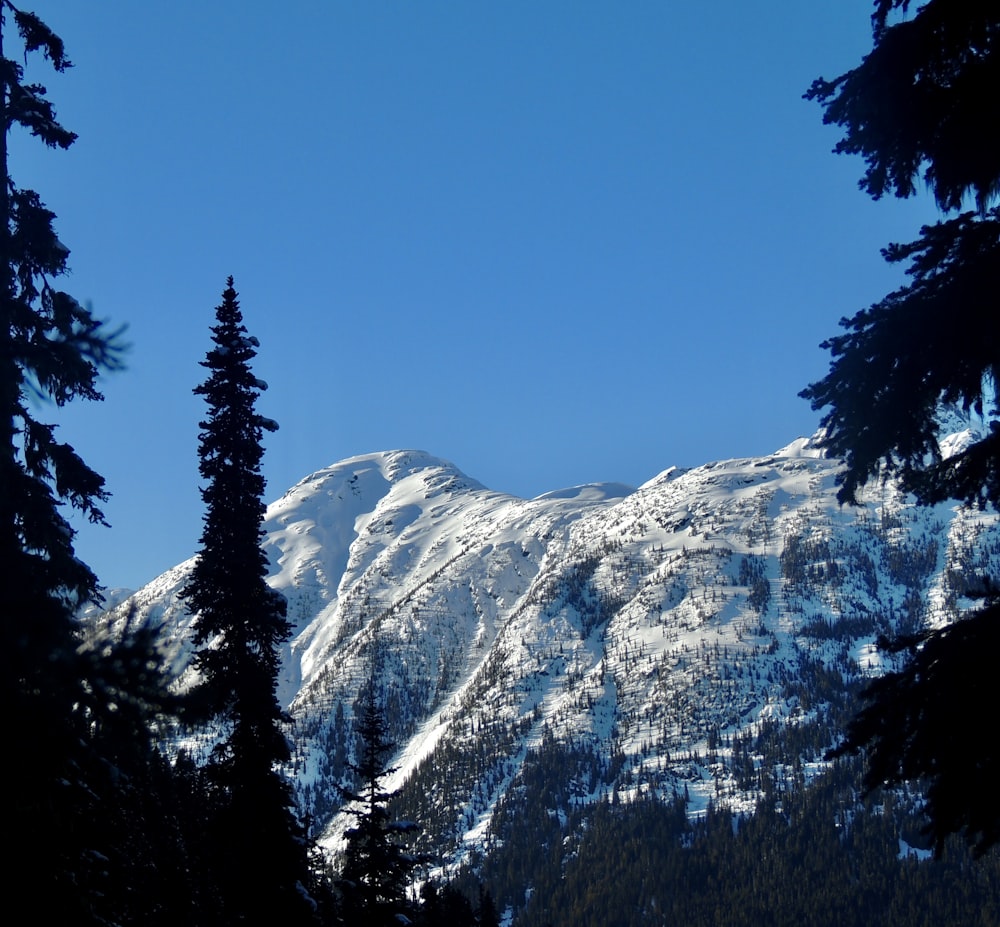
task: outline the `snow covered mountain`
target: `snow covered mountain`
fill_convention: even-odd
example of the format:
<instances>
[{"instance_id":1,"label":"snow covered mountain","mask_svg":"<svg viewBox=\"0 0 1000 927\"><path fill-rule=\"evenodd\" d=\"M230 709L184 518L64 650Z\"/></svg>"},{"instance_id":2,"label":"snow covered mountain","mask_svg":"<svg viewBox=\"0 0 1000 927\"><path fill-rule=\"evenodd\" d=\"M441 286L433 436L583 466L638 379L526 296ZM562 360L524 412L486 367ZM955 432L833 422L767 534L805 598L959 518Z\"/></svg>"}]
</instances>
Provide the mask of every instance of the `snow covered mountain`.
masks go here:
<instances>
[{"instance_id":1,"label":"snow covered mountain","mask_svg":"<svg viewBox=\"0 0 1000 927\"><path fill-rule=\"evenodd\" d=\"M588 485L524 500L489 490L444 461L418 451L394 451L351 458L310 475L268 507L265 527L272 585L287 596L295 633L285 656L281 694L296 719L294 773L300 800L334 846L340 829L336 788L356 747L351 725L360 691L374 673L398 754L393 762L401 809L424 828L423 846L450 864L503 842L496 815L524 786L529 762L546 743L600 759L596 765L566 763L560 789L578 803L644 792L687 796L692 814L713 801L749 809L760 795L762 755L747 747L766 730L820 730L819 742L803 745L794 775L808 778L837 734L821 724L852 680L882 670L877 635L950 620L963 605L969 575L1000 572L1000 532L995 514L953 505L917 508L890 483L868 488L859 507L840 507L835 499L837 466L802 438L768 457L727 460L685 471L667 470L642 486ZM164 574L133 596L140 614L161 625L177 667L185 665L190 620L177 601L191 561Z\"/></svg>"}]
</instances>

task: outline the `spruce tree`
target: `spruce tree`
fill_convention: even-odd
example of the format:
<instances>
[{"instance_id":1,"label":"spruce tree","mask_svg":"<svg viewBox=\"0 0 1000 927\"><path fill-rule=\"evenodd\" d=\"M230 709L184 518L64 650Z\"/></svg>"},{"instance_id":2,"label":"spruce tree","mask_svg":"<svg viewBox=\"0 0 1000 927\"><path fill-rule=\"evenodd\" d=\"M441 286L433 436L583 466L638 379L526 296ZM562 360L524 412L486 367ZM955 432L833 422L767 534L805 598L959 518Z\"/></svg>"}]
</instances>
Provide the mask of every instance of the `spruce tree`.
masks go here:
<instances>
[{"instance_id":1,"label":"spruce tree","mask_svg":"<svg viewBox=\"0 0 1000 927\"><path fill-rule=\"evenodd\" d=\"M202 677L193 699L218 722L224 734L211 755L206 772L212 810L205 831L204 859L216 869L221 910L217 914L222 923L269 922L278 914L285 924L311 921L313 902L309 895L310 870L308 842L294 812L291 788L278 767L290 757L284 726L289 720L276 699L281 644L291 635L284 598L266 584L268 564L261 546L265 480L260 471L263 432L276 430L277 425L255 411L256 399L267 386L253 375L250 364L260 343L247 333L230 276L212 330L213 346L202 363L210 375L193 392L205 398L209 415L200 423L199 470L206 483L201 492L206 508L199 555L182 595L195 617L196 666Z\"/></svg>"},{"instance_id":2,"label":"spruce tree","mask_svg":"<svg viewBox=\"0 0 1000 927\"><path fill-rule=\"evenodd\" d=\"M43 86L25 83L22 65L4 56L0 45L3 87L0 96L0 212L0 403L0 559L10 580L0 584L0 603L4 624L4 658L14 662L4 680L16 680L29 689L39 685L27 678L76 649L75 608L99 600L96 576L74 555L72 530L60 508L67 503L98 524L105 522L99 506L106 498L103 479L85 465L70 445L56 440L55 426L36 419L38 397L60 406L74 399L101 400L96 384L100 369L119 365L113 342L89 312L53 282L67 270L68 251L53 231L54 214L44 206L36 192L14 186L8 168L7 140L12 128L20 125L50 147L69 148L76 136L59 125ZM12 15L27 51L41 51L59 73L70 66L61 41L35 17L3 1L0 5L0 43Z\"/></svg>"},{"instance_id":3,"label":"spruce tree","mask_svg":"<svg viewBox=\"0 0 1000 927\"><path fill-rule=\"evenodd\" d=\"M69 252L54 233L54 216L35 191L16 186L9 170L8 136L22 128L51 148L68 149L77 137L58 122L44 86L25 80L27 63L41 57L59 74L71 67L62 40L34 14L0 0L0 419L0 559L5 573L0 588L0 679L10 747L22 760L7 765L6 782L12 805L4 826L5 843L11 849L5 870L12 908L42 912L40 918L77 924L142 922L156 924L169 907L175 916L184 912L182 843L167 822L161 797L169 790L167 771L152 743L150 724L169 703L155 637L148 628L129 628L115 638L95 633L76 617L82 605L101 602L97 577L74 553L74 533L64 514L68 507L103 525L104 482L41 416L75 400L101 400L96 384L101 371L121 367L120 344L89 311L56 284L66 272ZM12 24L21 39L14 57L4 54Z\"/></svg>"},{"instance_id":4,"label":"spruce tree","mask_svg":"<svg viewBox=\"0 0 1000 927\"><path fill-rule=\"evenodd\" d=\"M873 197L914 195L922 180L947 218L921 229L918 241L885 248L887 261L908 263L909 283L841 324L847 331L823 344L833 355L828 375L802 392L823 415L824 447L845 460L840 498L851 503L866 480L892 473L925 504L951 500L996 507L1000 502L1000 315L997 311L997 285L1000 278L1000 11L995 4L933 0L915 5L906 0L877 0L873 17L873 48L860 65L833 80L817 79L806 95L825 106L824 120L845 130L835 152L863 155L867 166L859 186ZM1000 840L1000 799L994 786L1000 774L1000 750L979 728L978 716L996 712L997 700L985 659L1000 638L1000 613L996 577L964 577L965 588L979 591L984 604L956 624L895 643L910 655L905 668L870 687L867 706L851 728L841 753L868 748L868 786L920 778L927 782L930 830L940 848L946 834L962 830L980 851ZM986 427L963 447L945 457L939 443L949 405L985 419Z\"/></svg>"},{"instance_id":5,"label":"spruce tree","mask_svg":"<svg viewBox=\"0 0 1000 927\"><path fill-rule=\"evenodd\" d=\"M940 450L941 412L948 403L997 421L1000 382L1000 318L995 310L1000 247L1000 211L995 204L1000 193L1000 11L993 5L934 0L919 5L915 15L891 21L895 11L908 12L910 0L877 0L873 23L874 48L859 66L833 80L817 79L806 95L825 106L824 120L846 130L835 152L861 154L868 165L859 187L874 198L914 196L921 179L949 218L921 229L917 242L890 245L882 252L889 262L909 264L910 283L840 324L848 331L823 343L833 357L828 375L802 392L817 409L824 409L825 447L846 460L840 499L851 502L865 481L887 470L899 474L904 486L928 504L948 499L997 504L1000 500L1000 429L992 427L962 451L944 459Z\"/></svg>"},{"instance_id":6,"label":"spruce tree","mask_svg":"<svg viewBox=\"0 0 1000 927\"><path fill-rule=\"evenodd\" d=\"M348 764L357 779L355 788L341 788L342 795L348 803L346 811L355 818L355 825L347 831L340 883L345 917L350 922L382 927L399 924L402 918L412 919L415 909L406 896L412 872L420 860L412 855L401 842L402 837L417 830L416 823L393 821L388 807L395 793L385 789L383 781L396 770L386 763L393 750L377 691L377 657L373 657L369 678L356 703L357 761Z\"/></svg>"},{"instance_id":7,"label":"spruce tree","mask_svg":"<svg viewBox=\"0 0 1000 927\"><path fill-rule=\"evenodd\" d=\"M407 897L417 869L432 862L432 857L412 852L408 846L422 828L418 822L395 819L391 809L399 792L386 788L386 780L398 770L387 763L395 748L390 738L379 680L380 652L377 643L372 653L368 677L355 702L355 760L346 764L353 774L353 787L339 787L346 804L343 812L355 818L355 824L345 832L346 842L341 861L340 886L342 915L346 923L385 927L407 924L446 927L497 927L498 919L492 897L468 874L465 889L478 889L478 911L456 886L424 878L417 898Z\"/></svg>"},{"instance_id":8,"label":"spruce tree","mask_svg":"<svg viewBox=\"0 0 1000 927\"><path fill-rule=\"evenodd\" d=\"M35 191L16 186L9 170L8 136L19 127L52 148L68 149L77 137L58 122L43 85L25 81L25 66L39 55L59 74L71 66L60 38L35 15L3 0L0 4L0 457L0 559L5 575L0 587L0 676L9 747L21 760L7 764L5 783L12 807L4 826L10 906L24 910L43 910L47 918L86 925L124 916L129 904L113 891L121 872L114 832L105 826L123 797L118 735L108 724L120 706L143 707L136 662L145 669L150 650L133 639L126 645L88 646L75 615L82 604L100 601L96 576L74 553L74 533L63 513L68 505L94 522L103 523L104 482L39 416L76 399L100 400L97 382L100 371L121 365L115 340L84 306L56 285L67 270L68 251L53 231L54 216ZM5 54L12 24L20 38L15 56Z\"/></svg>"}]
</instances>

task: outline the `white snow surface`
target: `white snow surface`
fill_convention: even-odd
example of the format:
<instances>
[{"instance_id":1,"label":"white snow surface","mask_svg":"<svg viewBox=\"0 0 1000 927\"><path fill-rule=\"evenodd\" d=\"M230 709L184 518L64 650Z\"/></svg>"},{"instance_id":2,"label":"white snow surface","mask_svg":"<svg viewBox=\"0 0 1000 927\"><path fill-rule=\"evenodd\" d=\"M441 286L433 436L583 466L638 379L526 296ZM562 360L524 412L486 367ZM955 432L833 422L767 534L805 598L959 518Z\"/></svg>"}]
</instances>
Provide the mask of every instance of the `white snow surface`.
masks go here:
<instances>
[{"instance_id":1,"label":"white snow surface","mask_svg":"<svg viewBox=\"0 0 1000 927\"><path fill-rule=\"evenodd\" d=\"M953 577L1000 567L996 515L951 505L920 509L887 482L864 491L858 508L836 502L838 463L821 455L812 439L797 439L771 456L714 462L685 472L670 468L637 489L615 484L583 485L526 500L489 490L450 463L418 450L387 451L349 458L306 477L268 507L264 526L271 584L287 597L295 634L285 651L279 695L295 717L293 777L307 811L327 822L331 847L342 831L335 788L355 747L351 727L357 695L374 670L390 733L398 746L391 785L402 789L416 820L436 814L435 850L452 863L474 845L489 847L493 809L517 782L529 751L549 739L588 745L604 756L624 757L629 781L578 783L575 801L595 801L648 788L687 791L695 814L711 800L750 810L758 796L736 779L727 742L766 723L802 724L818 709L796 697L793 683L824 671L848 676L883 672L887 658L873 647L879 633L951 621L967 603ZM115 610L120 621L130 603L162 628L171 656L178 668L188 659L190 622L176 596L194 561L187 561L157 579Z\"/></svg>"}]
</instances>

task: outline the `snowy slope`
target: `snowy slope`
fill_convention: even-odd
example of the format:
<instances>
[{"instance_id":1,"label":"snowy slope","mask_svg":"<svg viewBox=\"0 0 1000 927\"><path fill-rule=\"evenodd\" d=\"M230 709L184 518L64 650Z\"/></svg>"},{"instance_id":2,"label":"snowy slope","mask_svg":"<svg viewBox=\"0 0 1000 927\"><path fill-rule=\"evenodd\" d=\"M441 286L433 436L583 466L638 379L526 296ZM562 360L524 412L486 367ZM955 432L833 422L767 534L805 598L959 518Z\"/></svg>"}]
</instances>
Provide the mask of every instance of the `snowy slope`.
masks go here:
<instances>
[{"instance_id":1,"label":"snowy slope","mask_svg":"<svg viewBox=\"0 0 1000 927\"><path fill-rule=\"evenodd\" d=\"M800 439L770 456L717 462L685 472L669 469L634 491L619 485L589 485L525 500L490 491L447 462L418 451L385 452L348 459L307 477L267 509L265 546L272 566L271 583L287 596L295 633L285 658L281 695L296 717L294 770L300 797L314 820L328 822L331 844L338 833L336 789L355 746L351 727L355 701L375 662L382 703L399 751L394 763L409 815L425 825L427 847L453 861L474 845L489 848L493 813L517 785L528 752L547 739L584 746L609 760L604 778L573 785L581 802L645 787L687 792L694 813L711 799L750 808L758 794L737 769L731 739L769 724L798 725L820 715L828 687L881 668L874 642L878 634L950 620L962 605L962 575L1000 568L1000 536L994 515L950 505L920 510L888 484L871 488L858 508L840 508L835 499L837 465ZM162 624L176 662L184 663L189 622L176 599L191 563L179 565L134 596L139 612Z\"/></svg>"}]
</instances>

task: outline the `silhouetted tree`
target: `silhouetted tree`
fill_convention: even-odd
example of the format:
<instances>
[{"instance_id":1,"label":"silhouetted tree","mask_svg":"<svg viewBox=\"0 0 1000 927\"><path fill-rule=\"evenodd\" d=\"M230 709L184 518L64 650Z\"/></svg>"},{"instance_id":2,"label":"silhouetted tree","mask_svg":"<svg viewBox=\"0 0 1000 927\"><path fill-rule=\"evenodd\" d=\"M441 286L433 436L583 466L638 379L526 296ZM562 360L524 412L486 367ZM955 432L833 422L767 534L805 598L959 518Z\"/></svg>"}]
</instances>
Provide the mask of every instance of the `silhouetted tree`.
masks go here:
<instances>
[{"instance_id":1,"label":"silhouetted tree","mask_svg":"<svg viewBox=\"0 0 1000 927\"><path fill-rule=\"evenodd\" d=\"M806 95L825 106L825 121L845 129L836 152L862 154L868 167L859 185L873 197L913 195L921 178L949 218L923 228L916 242L886 247L884 255L889 262L909 262L910 283L842 323L847 332L825 342L833 357L828 375L802 392L823 415L824 447L846 461L839 498L850 503L868 478L892 473L925 504L950 499L995 506L1000 500L1000 322L996 304L1000 264L1000 211L995 204L1000 187L1000 9L995 5L934 0L912 6L909 0L877 0L873 21L874 47L859 66L831 81L817 79ZM980 851L1000 838L1000 801L994 788L974 789L955 766L967 767L976 782L997 781L1000 757L993 741L965 729L975 714L996 712L997 698L959 666L981 666L978 652L992 639L1000 608L988 593L984 607L963 622L899 643L913 651L909 668L871 687L868 708L851 729L841 752L868 747L871 761L868 785L924 778L930 782L927 812L939 847L945 834L962 829ZM949 457L939 447L944 410L951 404L988 419L989 428Z\"/></svg>"},{"instance_id":2,"label":"silhouetted tree","mask_svg":"<svg viewBox=\"0 0 1000 927\"><path fill-rule=\"evenodd\" d=\"M266 584L268 564L261 546L265 480L260 472L263 433L278 426L255 411L257 397L266 387L249 368L259 342L247 333L230 276L212 330L213 346L202 363L210 375L194 392L205 398L209 412L200 424L199 471L207 483L201 491L206 510L199 554L182 596L195 616L195 639L200 648L194 660L202 678L193 700L219 721L225 733L213 752L207 768L211 808L206 834L207 857L216 868L224 923L251 923L279 916L285 924L311 920L309 844L294 811L291 789L278 767L290 757L284 724L289 720L276 699L281 644L290 636L285 599Z\"/></svg>"},{"instance_id":3,"label":"silhouetted tree","mask_svg":"<svg viewBox=\"0 0 1000 927\"><path fill-rule=\"evenodd\" d=\"M79 924L140 922L154 924L186 915L183 844L168 806L169 772L152 741L150 726L159 712L172 707L154 634L149 628L128 626L114 634L103 634L76 618L83 605L101 602L96 576L76 555L64 506L77 510L94 523L103 523L104 481L65 443L57 440L55 426L39 420L39 410L78 399L101 400L96 384L101 370L121 367L120 344L83 305L54 283L67 269L68 250L55 235L53 214L34 191L15 186L8 168L8 135L18 126L53 148L68 149L77 136L60 125L43 86L24 80L29 54L40 53L58 73L71 67L61 39L35 15L0 0L0 401L0 558L5 570L0 589L0 649L3 701L10 746L23 760L7 764L6 779L12 806L3 830L10 851L5 869L11 907L56 921ZM2 47L12 21L20 37L22 63L5 55Z\"/></svg>"},{"instance_id":4,"label":"silhouetted tree","mask_svg":"<svg viewBox=\"0 0 1000 927\"><path fill-rule=\"evenodd\" d=\"M911 283L841 324L849 331L824 343L834 357L829 374L802 392L817 409L824 408L825 446L847 461L840 498L852 501L859 486L886 466L899 473L905 486L927 503L949 498L995 502L1000 498L1000 433L994 428L962 452L943 460L938 445L941 403L953 403L995 417L1000 360L996 348L1000 334L995 298L1000 239L1000 214L991 205L1000 189L1000 63L997 52L1000 13L993 6L933 0L920 6L914 17L890 25L892 11L909 7L907 0L879 0L873 19L875 46L860 66L832 81L816 80L807 95L825 105L824 121L844 127L845 135L834 151L862 154L869 166L859 185L877 199L887 192L906 198L922 177L942 209L956 213L968 198L978 207L923 229L918 242L889 246L884 253L889 262L910 261Z\"/></svg>"},{"instance_id":5,"label":"silhouetted tree","mask_svg":"<svg viewBox=\"0 0 1000 927\"><path fill-rule=\"evenodd\" d=\"M0 4L0 559L5 573L0 588L0 675L8 742L20 759L7 764L5 783L12 800L4 825L9 906L59 922L86 924L129 920L151 899L119 891L133 873L151 861L148 845L137 857L126 852L122 810L136 798L136 782L156 765L147 730L150 711L163 696L159 660L149 633L128 634L123 641L87 638L76 616L82 605L101 601L96 576L76 555L64 507L75 509L93 522L103 523L104 481L39 416L41 410L79 399L100 400L97 382L100 370L120 367L120 348L89 310L55 284L67 269L68 251L53 231L54 216L36 192L15 185L8 167L8 135L19 126L51 148L67 149L77 137L58 122L44 86L24 80L28 58L37 52L59 73L71 66L61 39L34 14L3 0ZM12 23L21 37L17 54L9 58L3 49Z\"/></svg>"},{"instance_id":6,"label":"silhouetted tree","mask_svg":"<svg viewBox=\"0 0 1000 927\"><path fill-rule=\"evenodd\" d=\"M373 657L371 675L359 698L360 709L355 728L359 743L358 761L348 764L355 774L357 785L355 789L341 788L342 796L348 803L346 811L355 818L355 826L348 830L340 882L346 920L381 927L399 924L399 916L413 917L413 906L405 896L413 870L419 861L401 842L402 836L417 830L416 823L392 821L388 806L395 793L386 790L383 783L396 769L386 765L394 747L388 738L386 721L378 701L376 663Z\"/></svg>"},{"instance_id":7,"label":"silhouetted tree","mask_svg":"<svg viewBox=\"0 0 1000 927\"><path fill-rule=\"evenodd\" d=\"M87 815L86 830L89 846L101 868L98 910L106 923L141 924L147 927L201 923L193 878L187 844L193 821L185 812L189 799L179 793L176 773L157 747L163 730L157 722L165 716L172 721L180 704L177 696L167 692L167 674L154 629L144 624L133 625L134 613L129 615L123 627L87 627L81 653L93 661L84 687L91 700L84 709L89 747L83 772L88 795L76 812Z\"/></svg>"}]
</instances>

